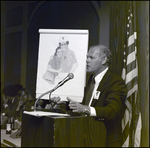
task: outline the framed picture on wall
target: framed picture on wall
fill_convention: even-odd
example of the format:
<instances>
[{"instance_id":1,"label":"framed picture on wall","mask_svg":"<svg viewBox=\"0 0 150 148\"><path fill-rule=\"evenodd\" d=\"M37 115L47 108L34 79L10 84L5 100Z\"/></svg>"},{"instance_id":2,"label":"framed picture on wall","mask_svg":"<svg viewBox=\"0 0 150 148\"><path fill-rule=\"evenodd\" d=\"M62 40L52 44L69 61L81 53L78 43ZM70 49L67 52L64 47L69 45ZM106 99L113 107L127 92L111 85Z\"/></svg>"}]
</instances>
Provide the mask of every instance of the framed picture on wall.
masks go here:
<instances>
[{"instance_id":1,"label":"framed picture on wall","mask_svg":"<svg viewBox=\"0 0 150 148\"><path fill-rule=\"evenodd\" d=\"M89 35L88 30L74 30L64 29L66 30L60 29L39 29L39 42L38 65L37 69L36 90L36 98L37 98L42 94L54 88L59 85L61 81L65 79L69 74L70 77L70 73L72 78L66 82L61 86L51 93L51 97L56 96L60 96L62 101L66 101L66 97L69 97L76 101L77 101L81 102L83 98L86 79L86 58L88 47L88 41ZM49 99L49 94L45 94L41 99Z\"/></svg>"}]
</instances>

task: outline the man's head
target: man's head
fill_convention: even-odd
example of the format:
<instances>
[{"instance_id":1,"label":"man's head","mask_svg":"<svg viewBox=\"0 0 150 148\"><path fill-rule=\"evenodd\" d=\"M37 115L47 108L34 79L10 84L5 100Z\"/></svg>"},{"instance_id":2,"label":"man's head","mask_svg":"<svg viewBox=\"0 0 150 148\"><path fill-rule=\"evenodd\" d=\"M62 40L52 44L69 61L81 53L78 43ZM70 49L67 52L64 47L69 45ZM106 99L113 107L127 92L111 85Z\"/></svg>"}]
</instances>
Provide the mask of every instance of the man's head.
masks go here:
<instances>
[{"instance_id":1,"label":"man's head","mask_svg":"<svg viewBox=\"0 0 150 148\"><path fill-rule=\"evenodd\" d=\"M18 92L18 96L19 100L24 101L22 102L26 102L28 100L32 100L32 98L28 90L24 88L22 89Z\"/></svg>"},{"instance_id":2,"label":"man's head","mask_svg":"<svg viewBox=\"0 0 150 148\"><path fill-rule=\"evenodd\" d=\"M87 64L87 69L86 67L87 72L90 72L94 74L95 75L99 74L101 72L109 66L111 62L111 53L110 51L106 46L102 45L98 45L94 46L91 46L88 52L87 57L86 64L87 62L86 66Z\"/></svg>"},{"instance_id":3,"label":"man's head","mask_svg":"<svg viewBox=\"0 0 150 148\"><path fill-rule=\"evenodd\" d=\"M68 40L66 37L60 37L59 42L59 46L62 47L60 48L64 50L68 48L69 41Z\"/></svg>"}]
</instances>

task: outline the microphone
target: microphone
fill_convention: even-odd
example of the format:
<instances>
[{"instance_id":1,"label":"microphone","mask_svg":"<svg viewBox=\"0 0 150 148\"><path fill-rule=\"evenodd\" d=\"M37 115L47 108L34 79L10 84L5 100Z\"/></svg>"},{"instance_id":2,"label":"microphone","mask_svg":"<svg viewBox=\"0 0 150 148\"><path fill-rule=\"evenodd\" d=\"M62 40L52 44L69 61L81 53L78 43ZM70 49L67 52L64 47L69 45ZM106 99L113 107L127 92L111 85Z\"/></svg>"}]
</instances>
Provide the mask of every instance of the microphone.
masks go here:
<instances>
[{"instance_id":1,"label":"microphone","mask_svg":"<svg viewBox=\"0 0 150 148\"><path fill-rule=\"evenodd\" d=\"M69 73L65 78L56 85L53 89L46 92L40 95L37 99L34 105L34 111L36 111L36 105L39 99L45 95L49 93L50 93L49 95L49 99L50 99L50 98L51 93L61 86L71 79L75 78L74 77L73 73ZM51 101L51 100L48 101L52 102Z\"/></svg>"},{"instance_id":2,"label":"microphone","mask_svg":"<svg viewBox=\"0 0 150 148\"><path fill-rule=\"evenodd\" d=\"M71 73L69 73L63 80L58 83L58 87L60 87L61 86L69 80L74 78L74 75Z\"/></svg>"}]
</instances>

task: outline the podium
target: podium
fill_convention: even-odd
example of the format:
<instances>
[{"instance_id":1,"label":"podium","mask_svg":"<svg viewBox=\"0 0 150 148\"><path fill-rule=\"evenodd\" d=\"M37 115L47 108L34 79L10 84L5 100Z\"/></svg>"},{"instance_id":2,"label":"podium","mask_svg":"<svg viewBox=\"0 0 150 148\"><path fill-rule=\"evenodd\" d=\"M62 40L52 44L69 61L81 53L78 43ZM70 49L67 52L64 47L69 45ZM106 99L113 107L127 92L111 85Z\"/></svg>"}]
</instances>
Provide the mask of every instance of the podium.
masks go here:
<instances>
[{"instance_id":1,"label":"podium","mask_svg":"<svg viewBox=\"0 0 150 148\"><path fill-rule=\"evenodd\" d=\"M26 114L23 113L22 118L22 126L21 143L21 147L105 147L106 137L106 129L104 124L101 120L94 118L96 117L84 116L70 116L66 117L54 116L46 116L38 117Z\"/></svg>"}]
</instances>

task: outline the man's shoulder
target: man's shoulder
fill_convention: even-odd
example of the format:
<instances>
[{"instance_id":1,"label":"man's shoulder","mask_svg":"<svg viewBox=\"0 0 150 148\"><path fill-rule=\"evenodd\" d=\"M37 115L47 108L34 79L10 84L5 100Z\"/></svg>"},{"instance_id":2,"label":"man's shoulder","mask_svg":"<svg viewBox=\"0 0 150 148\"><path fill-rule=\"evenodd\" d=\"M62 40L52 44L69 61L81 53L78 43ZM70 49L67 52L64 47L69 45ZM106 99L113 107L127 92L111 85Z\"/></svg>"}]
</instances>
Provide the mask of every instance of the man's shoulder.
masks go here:
<instances>
[{"instance_id":1,"label":"man's shoulder","mask_svg":"<svg viewBox=\"0 0 150 148\"><path fill-rule=\"evenodd\" d=\"M66 51L69 53L74 53L74 51L68 48Z\"/></svg>"},{"instance_id":2,"label":"man's shoulder","mask_svg":"<svg viewBox=\"0 0 150 148\"><path fill-rule=\"evenodd\" d=\"M108 73L110 76L112 78L116 80L121 80L122 81L124 80L120 77L122 76L117 73L109 69L108 72Z\"/></svg>"}]
</instances>

